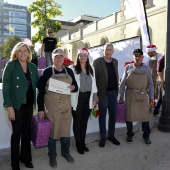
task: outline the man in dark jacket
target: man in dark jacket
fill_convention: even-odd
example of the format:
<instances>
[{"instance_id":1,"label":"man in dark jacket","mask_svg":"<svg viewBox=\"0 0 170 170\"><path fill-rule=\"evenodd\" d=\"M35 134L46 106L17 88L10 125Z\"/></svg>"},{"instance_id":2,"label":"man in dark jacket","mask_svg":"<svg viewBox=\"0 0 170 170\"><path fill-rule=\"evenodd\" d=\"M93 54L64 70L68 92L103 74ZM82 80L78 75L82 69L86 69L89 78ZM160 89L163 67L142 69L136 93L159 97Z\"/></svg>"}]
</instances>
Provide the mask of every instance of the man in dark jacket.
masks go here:
<instances>
[{"instance_id":1,"label":"man in dark jacket","mask_svg":"<svg viewBox=\"0 0 170 170\"><path fill-rule=\"evenodd\" d=\"M99 117L100 140L99 144L100 148L105 146L106 138L106 118L107 108L108 110L109 115L108 136L108 140L112 142L112 143L116 145L120 145L120 142L114 137L115 129L116 118L117 104L118 84L118 61L115 59L111 57L114 51L114 46L110 43L108 43L104 45L104 50L103 57L100 57L95 60L93 64L95 69L96 77L96 82L98 90L99 104L99 108L100 112Z\"/></svg>"}]
</instances>

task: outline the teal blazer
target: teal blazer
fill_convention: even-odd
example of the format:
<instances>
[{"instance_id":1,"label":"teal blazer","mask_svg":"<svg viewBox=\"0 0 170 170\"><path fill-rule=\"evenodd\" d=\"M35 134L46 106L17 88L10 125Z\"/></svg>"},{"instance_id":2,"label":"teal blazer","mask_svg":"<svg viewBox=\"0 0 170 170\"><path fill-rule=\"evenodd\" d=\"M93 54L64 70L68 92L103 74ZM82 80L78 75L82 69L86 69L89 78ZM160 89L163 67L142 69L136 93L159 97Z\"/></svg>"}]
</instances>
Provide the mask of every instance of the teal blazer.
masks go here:
<instances>
[{"instance_id":1,"label":"teal blazer","mask_svg":"<svg viewBox=\"0 0 170 170\"><path fill-rule=\"evenodd\" d=\"M4 101L3 105L5 106L8 105L12 105L13 108L17 110L19 110L23 102L27 92L28 88L28 84L24 73L20 63L18 60L12 60L14 61L9 61L6 65L3 72L2 79L2 90ZM30 62L27 62L27 67L29 71L31 79L33 89L34 93L34 104L36 104L36 89L38 85L38 70L36 65Z\"/></svg>"}]
</instances>

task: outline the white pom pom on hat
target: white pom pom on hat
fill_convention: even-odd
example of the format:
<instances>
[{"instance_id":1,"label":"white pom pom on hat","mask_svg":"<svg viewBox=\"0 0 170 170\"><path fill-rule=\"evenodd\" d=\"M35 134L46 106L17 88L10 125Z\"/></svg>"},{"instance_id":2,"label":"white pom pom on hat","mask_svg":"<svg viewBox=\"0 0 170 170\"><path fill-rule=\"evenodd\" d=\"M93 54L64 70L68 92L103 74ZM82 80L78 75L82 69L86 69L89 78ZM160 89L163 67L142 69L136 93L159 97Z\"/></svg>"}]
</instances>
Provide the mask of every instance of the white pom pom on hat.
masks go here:
<instances>
[{"instance_id":1,"label":"white pom pom on hat","mask_svg":"<svg viewBox=\"0 0 170 170\"><path fill-rule=\"evenodd\" d=\"M81 53L84 53L88 55L89 57L89 53L87 49L88 48L83 48L79 50L77 54L77 55Z\"/></svg>"},{"instance_id":2,"label":"white pom pom on hat","mask_svg":"<svg viewBox=\"0 0 170 170\"><path fill-rule=\"evenodd\" d=\"M146 51L147 52L152 52L157 50L157 49L156 45L150 44L152 45L147 46Z\"/></svg>"}]
</instances>

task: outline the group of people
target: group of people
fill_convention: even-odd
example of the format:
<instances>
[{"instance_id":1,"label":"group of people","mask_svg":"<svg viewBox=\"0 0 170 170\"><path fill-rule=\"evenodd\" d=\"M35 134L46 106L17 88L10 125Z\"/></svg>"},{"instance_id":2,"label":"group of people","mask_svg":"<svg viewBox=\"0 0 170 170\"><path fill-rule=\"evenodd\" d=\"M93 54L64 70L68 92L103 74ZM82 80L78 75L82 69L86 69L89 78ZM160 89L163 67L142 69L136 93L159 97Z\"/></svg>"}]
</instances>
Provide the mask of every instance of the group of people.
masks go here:
<instances>
[{"instance_id":1,"label":"group of people","mask_svg":"<svg viewBox=\"0 0 170 170\"><path fill-rule=\"evenodd\" d=\"M146 50L150 58L149 63L149 65L151 69L152 78L154 86L154 99L158 99L157 100L156 104L154 108L153 115L155 116L159 114L159 112L162 102L162 98L164 91L164 79L163 81L164 65L165 61L164 60L164 55L161 54L156 52L157 48L156 45L152 45L154 44L147 46Z\"/></svg>"},{"instance_id":2,"label":"group of people","mask_svg":"<svg viewBox=\"0 0 170 170\"><path fill-rule=\"evenodd\" d=\"M90 65L89 58L89 53L87 48L83 48L78 51L76 60L74 65L69 68L64 66L64 53L62 49L56 48L52 51L51 55L52 65L44 69L41 76L38 78L38 68L31 62L31 52L29 46L20 41L13 49L11 55L11 61L7 63L3 73L3 89L4 107L6 108L8 116L12 124L11 147L11 165L13 170L20 170L20 162L25 164L26 168L33 168L31 152L31 145L30 141L31 137L31 123L33 112L33 105L36 105L36 88L38 88L37 105L38 103L38 116L40 120L46 116L51 122L51 128L48 146L49 165L52 167L57 167L57 154L56 143L59 138L61 145L61 155L70 163L74 163L74 159L70 154L70 133L71 119L73 116L73 131L76 144L76 148L79 154L83 154L89 150L85 143L87 126L88 120L93 107L98 104L100 112L99 117L99 130L100 134L99 147L105 147L106 139L119 146L120 142L115 138L115 129L117 105L117 99L120 94L119 102L123 103L125 97L126 110L127 142L131 144L133 135L133 121L138 122L142 122L143 137L146 144L151 144L150 137L149 117L148 110L150 104L153 108L154 102L154 89L150 67L142 63L143 57L143 53L141 49L135 49L133 52L133 63L126 66L120 86L118 88L118 60L112 57L114 50L113 44L109 43L104 45L103 57L100 57L93 61L93 66ZM58 80L69 84L70 95L49 91L50 79ZM108 131L108 136L106 129L106 119L107 109L109 114ZM20 140L21 142L21 150L20 147Z\"/></svg>"}]
</instances>

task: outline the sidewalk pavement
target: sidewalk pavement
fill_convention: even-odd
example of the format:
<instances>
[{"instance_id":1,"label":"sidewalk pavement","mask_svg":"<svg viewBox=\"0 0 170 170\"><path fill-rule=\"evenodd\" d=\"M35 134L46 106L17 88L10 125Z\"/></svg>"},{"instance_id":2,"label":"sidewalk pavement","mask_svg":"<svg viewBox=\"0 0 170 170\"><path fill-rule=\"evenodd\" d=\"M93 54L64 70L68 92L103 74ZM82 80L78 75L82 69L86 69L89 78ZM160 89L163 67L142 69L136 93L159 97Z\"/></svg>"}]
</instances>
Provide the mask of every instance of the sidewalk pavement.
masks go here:
<instances>
[{"instance_id":1,"label":"sidewalk pavement","mask_svg":"<svg viewBox=\"0 0 170 170\"><path fill-rule=\"evenodd\" d=\"M121 146L117 146L106 140L106 144L104 148L100 148L98 145L99 139L98 133L88 134L86 141L87 147L91 150L82 155L78 154L76 150L75 145L74 138L71 139L71 146L70 148L71 154L75 159L75 163L71 164L67 163L65 159L61 156L60 151L60 142L57 142L57 147L58 155L57 159L58 167L55 169L62 170L115 170L170 170L170 133L166 133L158 131L157 126L159 121L159 117L151 117L150 125L151 129L151 134L150 138L152 142L151 146L146 145L142 137L141 122L134 126L134 134L133 141L130 145L126 141L126 128L122 128L116 129L115 137L121 142ZM48 152L47 148L36 149L32 146L32 151L34 170L50 170L54 169L50 167L49 163ZM4 149L0 151L0 170L11 170L10 163L10 149ZM27 168L21 163L21 170L26 170Z\"/></svg>"}]
</instances>

